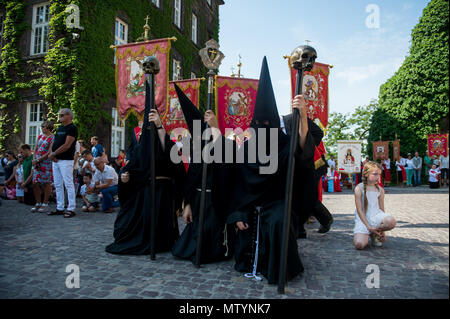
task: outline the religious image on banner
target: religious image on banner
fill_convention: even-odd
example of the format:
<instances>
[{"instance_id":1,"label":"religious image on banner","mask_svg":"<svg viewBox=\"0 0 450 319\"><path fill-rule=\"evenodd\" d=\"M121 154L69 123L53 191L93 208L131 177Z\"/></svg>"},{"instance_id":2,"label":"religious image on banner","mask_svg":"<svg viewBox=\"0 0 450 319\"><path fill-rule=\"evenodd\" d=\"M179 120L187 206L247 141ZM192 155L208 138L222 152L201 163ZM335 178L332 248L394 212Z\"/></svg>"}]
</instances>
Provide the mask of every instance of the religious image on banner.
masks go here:
<instances>
[{"instance_id":1,"label":"religious image on banner","mask_svg":"<svg viewBox=\"0 0 450 319\"><path fill-rule=\"evenodd\" d=\"M150 56L155 56L159 61L160 67L160 71L155 77L155 104L162 118L168 111L168 84L169 56L171 45L170 39L160 39L136 43L120 45L116 47L116 84L117 106L119 116L123 121L128 117L130 113L134 113L139 119L143 119L143 112L145 108L145 76L142 65L145 57Z\"/></svg>"},{"instance_id":2,"label":"religious image on banner","mask_svg":"<svg viewBox=\"0 0 450 319\"><path fill-rule=\"evenodd\" d=\"M175 82L185 94L192 102L198 109L199 105L199 99L200 79L191 79L187 80L184 80L169 82L168 104L169 104L168 112L162 117L163 124L166 131L169 135L174 132L178 139L180 135L184 137L185 136L190 136L188 129L177 95L174 85Z\"/></svg>"},{"instance_id":3,"label":"religious image on banner","mask_svg":"<svg viewBox=\"0 0 450 319\"><path fill-rule=\"evenodd\" d=\"M259 80L240 78L216 76L215 81L216 115L219 123L219 127L223 135L228 138L233 139L240 143L251 137L248 129L252 120L254 111Z\"/></svg>"},{"instance_id":4,"label":"religious image on banner","mask_svg":"<svg viewBox=\"0 0 450 319\"><path fill-rule=\"evenodd\" d=\"M393 144L393 161L399 161L400 159L400 141L398 140L392 142Z\"/></svg>"},{"instance_id":5,"label":"religious image on banner","mask_svg":"<svg viewBox=\"0 0 450 319\"><path fill-rule=\"evenodd\" d=\"M429 155L431 158L435 154L438 158L441 154L445 157L446 157L448 153L448 134L429 134L428 137L428 149Z\"/></svg>"},{"instance_id":6,"label":"religious image on banner","mask_svg":"<svg viewBox=\"0 0 450 319\"><path fill-rule=\"evenodd\" d=\"M338 149L338 156L337 169L339 173L350 173L348 174L359 173L361 170L360 164L361 162L361 141L337 141Z\"/></svg>"},{"instance_id":7,"label":"religious image on banner","mask_svg":"<svg viewBox=\"0 0 450 319\"><path fill-rule=\"evenodd\" d=\"M325 131L328 124L328 79L330 66L326 64L316 62L311 72L305 71L303 75L302 91L308 105L308 117L321 127ZM295 92L297 69L292 69L289 65L291 77L292 98L294 98Z\"/></svg>"},{"instance_id":8,"label":"religious image on banner","mask_svg":"<svg viewBox=\"0 0 450 319\"><path fill-rule=\"evenodd\" d=\"M383 160L389 158L389 142L387 141L373 141L373 159L375 160L379 159Z\"/></svg>"}]
</instances>

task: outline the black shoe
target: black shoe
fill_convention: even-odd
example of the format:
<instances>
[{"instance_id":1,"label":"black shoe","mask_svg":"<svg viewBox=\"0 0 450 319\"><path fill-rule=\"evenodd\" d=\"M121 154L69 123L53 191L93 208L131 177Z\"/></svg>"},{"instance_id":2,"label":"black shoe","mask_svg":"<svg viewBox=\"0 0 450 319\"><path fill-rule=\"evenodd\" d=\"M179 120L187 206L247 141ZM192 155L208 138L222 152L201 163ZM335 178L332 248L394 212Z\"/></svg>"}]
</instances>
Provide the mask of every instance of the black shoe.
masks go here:
<instances>
[{"instance_id":1,"label":"black shoe","mask_svg":"<svg viewBox=\"0 0 450 319\"><path fill-rule=\"evenodd\" d=\"M318 233L326 233L330 230L331 226L334 221L333 217L327 225L321 225L318 231Z\"/></svg>"}]
</instances>

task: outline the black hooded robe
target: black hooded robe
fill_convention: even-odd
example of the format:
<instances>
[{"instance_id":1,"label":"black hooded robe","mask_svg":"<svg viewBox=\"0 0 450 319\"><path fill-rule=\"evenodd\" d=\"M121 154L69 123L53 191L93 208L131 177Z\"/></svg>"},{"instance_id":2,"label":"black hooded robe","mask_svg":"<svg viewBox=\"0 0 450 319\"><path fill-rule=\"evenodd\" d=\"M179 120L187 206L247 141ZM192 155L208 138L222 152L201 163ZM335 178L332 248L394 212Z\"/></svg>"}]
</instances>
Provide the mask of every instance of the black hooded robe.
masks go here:
<instances>
[{"instance_id":1,"label":"black hooded robe","mask_svg":"<svg viewBox=\"0 0 450 319\"><path fill-rule=\"evenodd\" d=\"M232 180L227 178L227 165L222 159L222 163L212 163L207 166L207 188L206 196L202 240L201 264L216 262L225 260L231 257L234 249L233 242L234 228L226 224L226 196L229 189L231 188ZM202 163L190 163L184 187L184 204L191 206L193 222L187 224L180 237L172 249L172 254L176 257L189 260L195 263L198 236L202 180L202 171L203 165ZM193 120L200 120L203 124L203 116L182 91L175 85L181 107L188 125L191 135L193 135ZM225 154L225 144L222 144L222 154ZM205 144L203 141L200 145L203 150ZM202 133L206 127L202 124ZM218 144L214 147L220 147ZM221 139L218 141L225 141Z\"/></svg>"},{"instance_id":2,"label":"black hooded robe","mask_svg":"<svg viewBox=\"0 0 450 319\"><path fill-rule=\"evenodd\" d=\"M285 190L289 152L290 137L280 130L278 148L278 170L272 175L259 175L259 164L252 164L247 162L243 164L236 164L235 171L236 177L239 181L234 189L230 211L227 222L231 224L241 221L249 224L249 229L242 231L238 231L235 248L235 270L242 272L252 272L255 255L255 240L257 217L256 213L260 215L260 240L258 254L258 269L267 279L270 285L278 282L279 266L281 255L281 248L284 218ZM287 279L291 280L302 272L304 268L299 255L297 241L297 232L294 214L291 214L291 225L289 235L288 248ZM314 147L312 136L308 133L304 151L298 146L295 154L296 158L296 166L309 166L309 162L313 161ZM248 148L247 142L242 145L247 160Z\"/></svg>"},{"instance_id":3,"label":"black hooded robe","mask_svg":"<svg viewBox=\"0 0 450 319\"><path fill-rule=\"evenodd\" d=\"M285 201L285 192L288 164L290 155L290 136L284 133L280 127L280 122L266 57L263 61L251 128L257 130L249 141L244 142L239 151L244 153L244 163L234 165L235 185L228 209L227 223L234 224L240 221L248 224L249 228L238 232L235 250L235 269L239 271L251 272L253 262L255 258L255 235L258 231L257 225L258 215L260 219L258 254L258 264L257 268L267 279L269 284L274 284L278 282L284 219ZM277 170L272 174L261 174L260 169L263 165L257 158L256 163L249 162L249 142L256 141L256 150L259 150L260 135L259 128L265 129L267 138L270 134L268 128L276 128L278 137ZM291 214L291 219L288 240L287 269L287 280L293 279L304 270L298 251L295 214ZM296 162L295 167L309 167L313 164L315 146L312 134L308 131L305 144L302 150L299 141L295 148L294 154ZM266 144L266 154L270 153L270 144L267 139L260 141ZM294 193L293 196L303 195Z\"/></svg>"},{"instance_id":4,"label":"black hooded robe","mask_svg":"<svg viewBox=\"0 0 450 319\"><path fill-rule=\"evenodd\" d=\"M147 255L151 253L151 184L148 164L141 165L142 145L134 145L129 153L133 159L123 168L123 172L129 172L130 178L129 183L124 183L119 179L118 193L121 207L114 225L114 242L106 247L106 251L113 254L134 255ZM170 251L179 236L178 224L176 211L181 205L180 186L182 187L185 173L183 163L173 164L170 158L170 149L175 145L166 133L165 142L165 150L163 151L158 135L155 131L156 137L156 208L157 214L156 218L155 253Z\"/></svg>"}]
</instances>

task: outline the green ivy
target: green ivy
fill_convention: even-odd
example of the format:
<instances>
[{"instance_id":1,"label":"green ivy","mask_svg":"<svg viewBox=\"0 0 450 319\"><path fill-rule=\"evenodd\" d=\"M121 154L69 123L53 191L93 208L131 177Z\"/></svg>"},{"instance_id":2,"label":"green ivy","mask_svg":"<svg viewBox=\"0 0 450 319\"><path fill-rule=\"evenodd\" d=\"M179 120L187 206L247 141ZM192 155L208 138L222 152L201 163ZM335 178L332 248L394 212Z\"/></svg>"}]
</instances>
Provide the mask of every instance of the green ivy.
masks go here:
<instances>
[{"instance_id":1,"label":"green ivy","mask_svg":"<svg viewBox=\"0 0 450 319\"><path fill-rule=\"evenodd\" d=\"M149 15L150 30L152 38L165 38L174 36L178 39L171 47L183 56L182 67L183 77L188 79L197 59L198 76L204 76L207 71L198 57L198 52L207 38L206 23L205 18L198 14L199 48L191 42L191 14L194 0L183 0L184 12L183 28L181 32L173 25L173 1L162 1L163 9L156 8L150 0L110 0L106 1L66 0L52 0L50 10L49 33L50 47L43 62L26 61L40 67L25 81L16 81L9 75L16 74L25 75L21 67L22 63L17 45L23 31L31 27L24 21L26 5L22 0L6 1L5 36L6 43L2 52L2 63L0 67L0 102L21 101L18 90L37 87L49 109L47 119L57 121L57 111L61 108L71 107L75 116L74 122L78 126L80 139L87 139L94 134L100 124L111 123L111 114L109 110L105 110L104 105L116 99L114 59L114 51L110 47L114 40L114 26L116 17L124 15L129 27L128 42L136 42L142 34L146 16ZM68 14L64 11L69 4L76 4L80 9L80 24L85 30L68 30L65 23ZM203 108L206 103L207 87L206 81L202 83L200 102ZM0 130L3 140L6 126L16 120L3 118L0 122ZM214 38L218 41L218 20L211 31ZM72 40L72 31L80 34L80 41ZM135 124L136 120L131 117L127 124L131 128ZM169 75L172 74L172 61L170 61Z\"/></svg>"},{"instance_id":2,"label":"green ivy","mask_svg":"<svg viewBox=\"0 0 450 319\"><path fill-rule=\"evenodd\" d=\"M3 39L6 44L2 47L0 69L0 102L2 103L0 109L0 150L5 149L5 143L11 132L10 128L13 121L14 114L8 106L13 102L20 101L20 97L18 93L19 89L29 87L22 68L23 64L19 50L18 45L20 37L29 26L24 20L26 9L26 4L19 0L9 1L1 1L1 5L6 9L6 14L4 22L4 28Z\"/></svg>"}]
</instances>

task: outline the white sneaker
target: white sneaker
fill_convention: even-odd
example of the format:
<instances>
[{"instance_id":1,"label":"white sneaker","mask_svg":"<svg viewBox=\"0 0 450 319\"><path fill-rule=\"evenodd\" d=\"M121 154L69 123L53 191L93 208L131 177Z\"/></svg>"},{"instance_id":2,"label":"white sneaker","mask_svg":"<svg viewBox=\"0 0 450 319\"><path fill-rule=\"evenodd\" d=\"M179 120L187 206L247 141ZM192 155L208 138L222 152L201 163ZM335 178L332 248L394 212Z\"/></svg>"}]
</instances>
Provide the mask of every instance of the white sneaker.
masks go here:
<instances>
[{"instance_id":1,"label":"white sneaker","mask_svg":"<svg viewBox=\"0 0 450 319\"><path fill-rule=\"evenodd\" d=\"M380 247L383 246L383 243L377 239L379 238L375 237L377 236L373 234L370 236L372 245L376 247Z\"/></svg>"},{"instance_id":2,"label":"white sneaker","mask_svg":"<svg viewBox=\"0 0 450 319\"><path fill-rule=\"evenodd\" d=\"M46 212L48 205L49 204L44 203L43 202L41 206L38 210L38 212L42 213L45 212Z\"/></svg>"},{"instance_id":3,"label":"white sneaker","mask_svg":"<svg viewBox=\"0 0 450 319\"><path fill-rule=\"evenodd\" d=\"M31 210L31 212L35 212L38 211L39 207L40 209L41 203L36 203L35 205Z\"/></svg>"}]
</instances>

